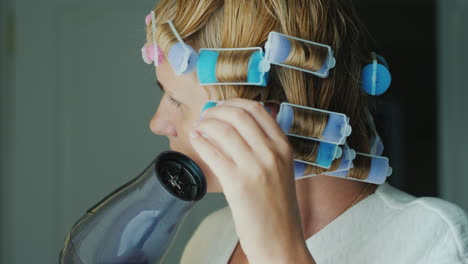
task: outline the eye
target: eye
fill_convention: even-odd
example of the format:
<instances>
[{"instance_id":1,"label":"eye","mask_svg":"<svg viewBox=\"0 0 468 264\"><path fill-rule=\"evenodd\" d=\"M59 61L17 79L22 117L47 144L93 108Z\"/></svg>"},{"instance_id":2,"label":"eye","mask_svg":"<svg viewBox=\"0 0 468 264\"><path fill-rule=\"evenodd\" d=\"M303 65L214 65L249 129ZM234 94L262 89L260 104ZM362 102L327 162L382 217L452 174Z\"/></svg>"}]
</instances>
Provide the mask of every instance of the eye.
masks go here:
<instances>
[{"instance_id":1,"label":"eye","mask_svg":"<svg viewBox=\"0 0 468 264\"><path fill-rule=\"evenodd\" d=\"M170 102L174 104L178 109L180 106L182 104L170 96L168 96Z\"/></svg>"}]
</instances>

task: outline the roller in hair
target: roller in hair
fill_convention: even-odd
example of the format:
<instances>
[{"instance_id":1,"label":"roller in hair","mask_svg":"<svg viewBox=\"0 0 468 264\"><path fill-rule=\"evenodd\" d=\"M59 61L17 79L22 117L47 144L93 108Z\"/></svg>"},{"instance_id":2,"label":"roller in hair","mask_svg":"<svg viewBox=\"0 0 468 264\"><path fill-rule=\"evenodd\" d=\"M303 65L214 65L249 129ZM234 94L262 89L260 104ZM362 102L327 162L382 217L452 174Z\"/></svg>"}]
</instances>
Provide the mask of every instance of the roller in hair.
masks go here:
<instances>
[{"instance_id":1,"label":"roller in hair","mask_svg":"<svg viewBox=\"0 0 468 264\"><path fill-rule=\"evenodd\" d=\"M266 86L268 81L269 63L264 58L264 53L260 47L250 47L248 48L228 48L224 49L220 48L213 49L203 48L199 50L199 55L197 63L197 75L200 85L251 85ZM220 52L227 51L235 51L237 50L251 50L253 51L249 59L247 67L247 74L245 82L222 82L218 81L216 74L217 65Z\"/></svg>"},{"instance_id":2,"label":"roller in hair","mask_svg":"<svg viewBox=\"0 0 468 264\"><path fill-rule=\"evenodd\" d=\"M268 39L265 45L266 59L272 64L294 69L310 73L322 78L327 78L329 74L329 70L335 67L336 63L331 47L325 44L315 42L291 36L277 32L271 31L269 34ZM285 60L288 58L291 51L291 41L299 41L304 43L307 45L315 45L323 48L327 50L327 56L319 71L313 71L300 67L285 64Z\"/></svg>"},{"instance_id":3,"label":"roller in hair","mask_svg":"<svg viewBox=\"0 0 468 264\"><path fill-rule=\"evenodd\" d=\"M279 113L276 117L277 122L283 131L288 135L300 137L308 139L313 139L333 144L341 145L345 143L347 137L351 134L352 130L351 126L349 124L349 118L345 114L305 106L282 102L280 108ZM292 126L294 122L294 110L301 109L306 111L315 112L319 112L328 115L327 123L323 132L321 136L317 138L307 137L303 135L299 135L291 133L289 133Z\"/></svg>"},{"instance_id":4,"label":"roller in hair","mask_svg":"<svg viewBox=\"0 0 468 264\"><path fill-rule=\"evenodd\" d=\"M324 172L325 175L333 176L343 178L360 181L367 182L375 184L383 184L386 180L387 177L391 176L392 172L392 169L389 164L389 160L388 157L371 155L363 153L356 152L358 158L363 156L371 159L371 165L366 179L361 180L349 176L351 169L346 171L334 172Z\"/></svg>"}]
</instances>

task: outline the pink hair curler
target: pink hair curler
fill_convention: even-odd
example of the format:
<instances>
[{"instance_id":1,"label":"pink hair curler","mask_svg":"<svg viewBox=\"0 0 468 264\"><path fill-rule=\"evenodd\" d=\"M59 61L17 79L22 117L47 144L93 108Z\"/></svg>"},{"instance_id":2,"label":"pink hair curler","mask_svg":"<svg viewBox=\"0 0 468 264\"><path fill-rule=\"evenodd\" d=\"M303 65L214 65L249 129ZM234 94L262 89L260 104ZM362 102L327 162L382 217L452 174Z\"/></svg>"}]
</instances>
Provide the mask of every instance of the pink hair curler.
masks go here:
<instances>
[{"instance_id":1,"label":"pink hair curler","mask_svg":"<svg viewBox=\"0 0 468 264\"><path fill-rule=\"evenodd\" d=\"M143 59L145 63L150 64L151 64L153 61L155 66L159 66L163 59L164 59L164 55L162 51L158 45L156 43L156 22L155 15L154 11L151 11L145 18L145 22L147 26L151 21L152 23L152 36L153 44L151 45L146 44L141 48L142 56Z\"/></svg>"},{"instance_id":2,"label":"pink hair curler","mask_svg":"<svg viewBox=\"0 0 468 264\"><path fill-rule=\"evenodd\" d=\"M142 53L142 57L145 63L150 64L154 62L154 44L151 44L149 47L146 43L141 49ZM156 66L159 66L162 61L163 61L164 57L164 55L162 51L159 46L157 46L158 58L158 60Z\"/></svg>"},{"instance_id":3,"label":"pink hair curler","mask_svg":"<svg viewBox=\"0 0 468 264\"><path fill-rule=\"evenodd\" d=\"M151 13L149 14L145 17L145 21L146 25L150 25L149 24L151 21Z\"/></svg>"}]
</instances>

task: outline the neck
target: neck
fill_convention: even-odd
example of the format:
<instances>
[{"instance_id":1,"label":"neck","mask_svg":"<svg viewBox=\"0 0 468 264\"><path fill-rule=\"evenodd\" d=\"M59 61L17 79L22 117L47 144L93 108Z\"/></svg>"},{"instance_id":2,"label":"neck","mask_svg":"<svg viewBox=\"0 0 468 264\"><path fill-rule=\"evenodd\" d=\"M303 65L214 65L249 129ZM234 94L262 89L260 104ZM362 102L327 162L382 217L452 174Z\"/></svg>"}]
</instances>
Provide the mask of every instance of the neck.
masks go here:
<instances>
[{"instance_id":1,"label":"neck","mask_svg":"<svg viewBox=\"0 0 468 264\"><path fill-rule=\"evenodd\" d=\"M368 183L338 178L336 177L320 175L312 177L296 180L296 190L298 202L302 220L304 235L305 239L309 238L335 219L351 206L354 201L356 203L364 199L375 191L378 186L373 184L362 193ZM357 201L356 198L361 194L361 196Z\"/></svg>"}]
</instances>

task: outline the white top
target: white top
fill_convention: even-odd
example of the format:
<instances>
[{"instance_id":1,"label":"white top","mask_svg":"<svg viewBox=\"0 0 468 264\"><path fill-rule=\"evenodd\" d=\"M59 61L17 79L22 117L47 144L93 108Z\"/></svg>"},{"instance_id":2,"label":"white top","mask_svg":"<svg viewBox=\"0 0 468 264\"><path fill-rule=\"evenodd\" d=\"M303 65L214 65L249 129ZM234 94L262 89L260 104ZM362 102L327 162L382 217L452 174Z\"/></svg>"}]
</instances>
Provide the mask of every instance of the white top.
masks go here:
<instances>
[{"instance_id":1,"label":"white top","mask_svg":"<svg viewBox=\"0 0 468 264\"><path fill-rule=\"evenodd\" d=\"M417 198L391 186L386 182L377 188L375 192L349 209L318 232L306 240L307 247L318 264L327 263L377 263L381 264L388 263L400 263L449 264L468 263L468 226L467 215L461 208L454 204L438 198L428 197ZM227 206L212 213L203 220L196 230L186 246L181 259L181 264L220 264L224 264L228 262L238 242L238 237L236 233L230 209Z\"/></svg>"}]
</instances>

